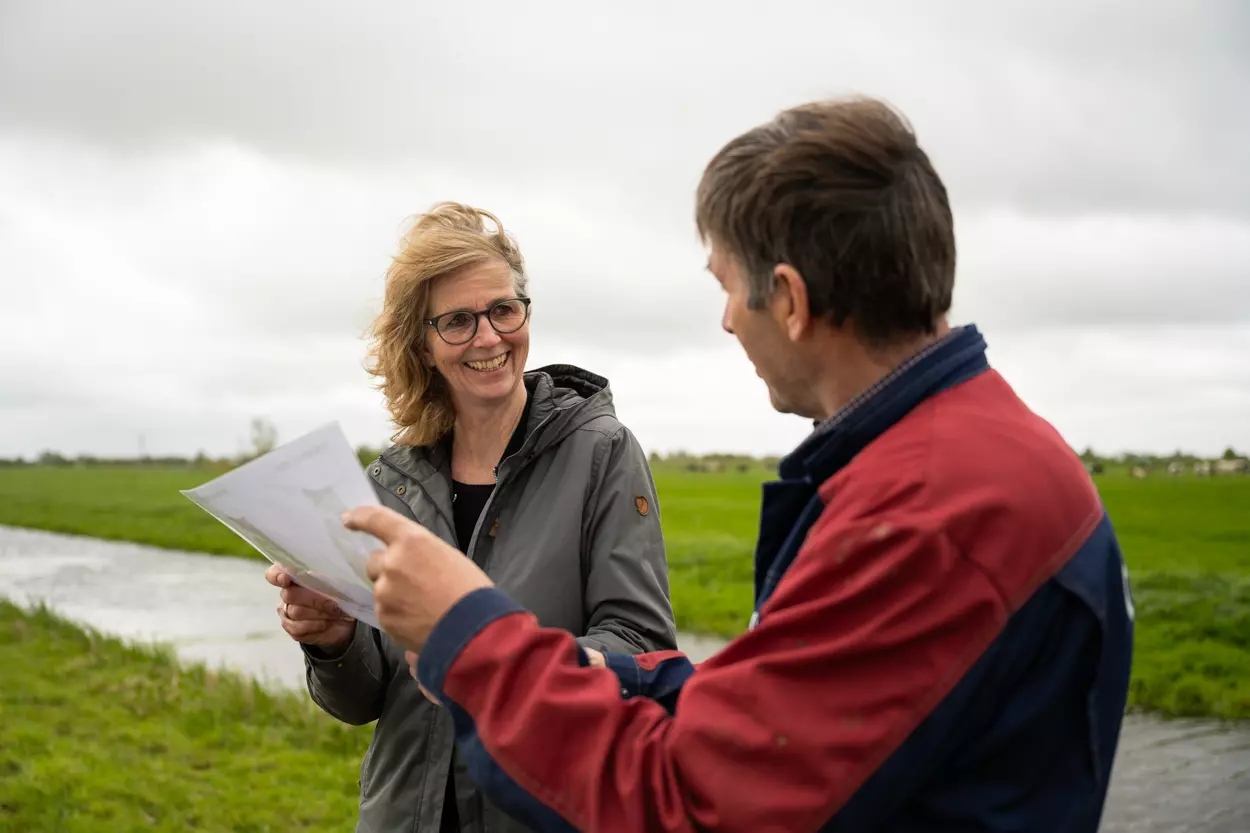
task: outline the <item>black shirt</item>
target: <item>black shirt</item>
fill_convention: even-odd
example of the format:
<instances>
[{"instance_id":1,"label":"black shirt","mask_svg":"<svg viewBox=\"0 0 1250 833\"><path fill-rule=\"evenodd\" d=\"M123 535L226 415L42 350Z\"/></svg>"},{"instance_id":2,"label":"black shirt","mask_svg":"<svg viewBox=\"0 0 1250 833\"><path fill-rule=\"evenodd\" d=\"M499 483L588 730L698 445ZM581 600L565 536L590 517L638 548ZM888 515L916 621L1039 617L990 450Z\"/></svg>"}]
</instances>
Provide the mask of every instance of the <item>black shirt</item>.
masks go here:
<instances>
[{"instance_id":1,"label":"black shirt","mask_svg":"<svg viewBox=\"0 0 1250 833\"><path fill-rule=\"evenodd\" d=\"M479 517L494 490L494 484L467 484L452 479L453 519L459 549L466 553ZM525 405L517 425L506 449L501 457L500 462L518 451L524 443L530 411L531 400L527 389ZM447 437L449 459L452 434Z\"/></svg>"},{"instance_id":2,"label":"black shirt","mask_svg":"<svg viewBox=\"0 0 1250 833\"><path fill-rule=\"evenodd\" d=\"M466 552L478 519L494 489L494 484L467 484L453 480L453 507L454 523L458 545L462 552Z\"/></svg>"},{"instance_id":3,"label":"black shirt","mask_svg":"<svg viewBox=\"0 0 1250 833\"><path fill-rule=\"evenodd\" d=\"M479 518L494 489L494 484L466 484L452 479L453 519L459 549L466 554ZM449 768L440 829L440 833L457 833L459 829L458 810L455 797L454 768ZM519 421L500 462L520 449L525 439L531 401L527 390L526 402ZM450 446L451 437L449 433L447 440Z\"/></svg>"}]
</instances>

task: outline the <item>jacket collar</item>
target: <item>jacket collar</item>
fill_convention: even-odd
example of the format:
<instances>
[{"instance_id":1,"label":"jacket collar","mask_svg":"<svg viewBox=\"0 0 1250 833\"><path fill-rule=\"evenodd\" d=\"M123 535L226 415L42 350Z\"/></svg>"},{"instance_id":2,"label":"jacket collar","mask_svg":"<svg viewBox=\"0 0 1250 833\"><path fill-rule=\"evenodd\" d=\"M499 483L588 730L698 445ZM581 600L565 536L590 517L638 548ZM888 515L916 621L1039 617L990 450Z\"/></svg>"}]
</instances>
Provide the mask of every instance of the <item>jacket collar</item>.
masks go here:
<instances>
[{"instance_id":1,"label":"jacket collar","mask_svg":"<svg viewBox=\"0 0 1250 833\"><path fill-rule=\"evenodd\" d=\"M754 628L759 620L759 612L794 559L808 532L825 507L817 489L869 444L927 398L987 370L984 339L973 325L954 330L911 358L829 418L817 424L812 434L779 464L779 479L763 484L759 533L756 546L754 579L756 608L747 627Z\"/></svg>"},{"instance_id":2,"label":"jacket collar","mask_svg":"<svg viewBox=\"0 0 1250 833\"><path fill-rule=\"evenodd\" d=\"M526 372L523 377L528 392L526 410L504 457L521 454L528 459L543 453L581 425L599 416L615 414L608 379L584 369L570 365L557 364ZM385 462L435 496L446 494L450 506L450 444L444 439L425 446L392 445L380 455Z\"/></svg>"},{"instance_id":3,"label":"jacket collar","mask_svg":"<svg viewBox=\"0 0 1250 833\"><path fill-rule=\"evenodd\" d=\"M779 474L783 480L804 480L816 484L823 482L848 463L866 446L904 417L920 403L939 392L969 379L988 369L985 339L974 324L957 328L912 357L827 419L817 424L812 433L779 464Z\"/></svg>"}]
</instances>

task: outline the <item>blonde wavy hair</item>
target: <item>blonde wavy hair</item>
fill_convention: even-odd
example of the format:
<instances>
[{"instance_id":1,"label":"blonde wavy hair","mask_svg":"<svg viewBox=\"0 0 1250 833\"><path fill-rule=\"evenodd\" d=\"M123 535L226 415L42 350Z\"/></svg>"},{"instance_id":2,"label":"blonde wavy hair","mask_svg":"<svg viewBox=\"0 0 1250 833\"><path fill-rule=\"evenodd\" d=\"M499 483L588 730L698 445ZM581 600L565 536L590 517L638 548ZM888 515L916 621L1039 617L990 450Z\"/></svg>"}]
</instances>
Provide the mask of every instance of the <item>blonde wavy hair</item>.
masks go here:
<instances>
[{"instance_id":1,"label":"blonde wavy hair","mask_svg":"<svg viewBox=\"0 0 1250 833\"><path fill-rule=\"evenodd\" d=\"M371 326L368 372L379 380L376 386L383 394L397 431L391 439L399 445L429 446L447 434L454 424L455 412L444 378L426 359L428 305L432 281L495 261L503 261L512 272L518 294L526 297L527 283L523 258L516 242L504 229L498 218L488 211L455 202L439 202L427 212L416 217L402 237L400 248L387 271L383 309Z\"/></svg>"}]
</instances>

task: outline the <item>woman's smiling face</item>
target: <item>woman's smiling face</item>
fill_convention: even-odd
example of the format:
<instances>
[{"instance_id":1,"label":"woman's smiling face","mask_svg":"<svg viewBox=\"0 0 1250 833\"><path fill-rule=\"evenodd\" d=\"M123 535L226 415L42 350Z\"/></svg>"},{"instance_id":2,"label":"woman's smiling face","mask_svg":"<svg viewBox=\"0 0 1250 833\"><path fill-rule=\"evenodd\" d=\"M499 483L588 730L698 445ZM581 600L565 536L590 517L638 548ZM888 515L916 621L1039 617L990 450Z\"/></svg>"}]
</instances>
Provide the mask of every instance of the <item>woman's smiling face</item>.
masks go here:
<instances>
[{"instance_id":1,"label":"woman's smiling face","mask_svg":"<svg viewBox=\"0 0 1250 833\"><path fill-rule=\"evenodd\" d=\"M445 379L457 409L505 403L522 382L529 346L529 318L517 319L512 316L527 316L527 307L521 306L514 308L498 308L494 318L502 329L512 328L519 319L525 322L513 333L499 333L483 313L476 320L476 334L463 344L449 344L432 326L427 329L427 345L432 362ZM516 298L518 293L511 270L502 260L490 262L437 279L431 287L427 319L437 319L450 313L462 313L442 319L444 328L454 342L457 329L463 332L471 331L474 325L472 314L483 312L501 301Z\"/></svg>"}]
</instances>

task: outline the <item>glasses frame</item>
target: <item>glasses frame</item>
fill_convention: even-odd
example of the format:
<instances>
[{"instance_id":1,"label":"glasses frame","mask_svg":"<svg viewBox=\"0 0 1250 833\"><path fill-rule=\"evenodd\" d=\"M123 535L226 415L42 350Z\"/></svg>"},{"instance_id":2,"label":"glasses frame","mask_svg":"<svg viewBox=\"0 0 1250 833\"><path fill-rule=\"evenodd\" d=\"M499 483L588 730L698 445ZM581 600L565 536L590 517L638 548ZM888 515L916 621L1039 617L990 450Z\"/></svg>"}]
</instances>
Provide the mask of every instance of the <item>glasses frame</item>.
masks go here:
<instances>
[{"instance_id":1,"label":"glasses frame","mask_svg":"<svg viewBox=\"0 0 1250 833\"><path fill-rule=\"evenodd\" d=\"M439 337L446 343L453 346L459 346L468 343L474 339L478 332L480 318L485 315L489 324L497 334L505 335L517 332L527 323L530 315L531 298L518 296L498 300L485 309L474 311L459 309L447 312L435 317L424 319L425 324L434 328ZM439 320L458 314L470 314L473 319L473 327L469 335L462 341L450 341L438 325ZM524 315L521 321L513 330L500 330L491 317L490 313L498 306L519 301L524 307Z\"/></svg>"}]
</instances>

